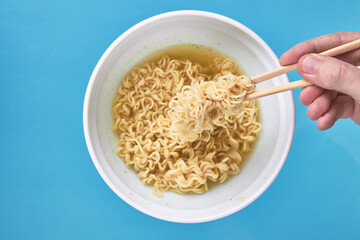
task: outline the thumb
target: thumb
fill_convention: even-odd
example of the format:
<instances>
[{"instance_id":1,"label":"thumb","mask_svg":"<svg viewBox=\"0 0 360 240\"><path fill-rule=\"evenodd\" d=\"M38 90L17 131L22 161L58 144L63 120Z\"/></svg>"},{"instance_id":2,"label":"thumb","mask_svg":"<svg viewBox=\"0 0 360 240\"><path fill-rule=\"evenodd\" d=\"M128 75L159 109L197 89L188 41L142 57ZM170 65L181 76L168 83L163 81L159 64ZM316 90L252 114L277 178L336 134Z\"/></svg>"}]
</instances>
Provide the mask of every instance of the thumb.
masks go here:
<instances>
[{"instance_id":1,"label":"thumb","mask_svg":"<svg viewBox=\"0 0 360 240\"><path fill-rule=\"evenodd\" d=\"M317 54L307 54L300 58L298 65L298 71L302 77L306 80L315 84L316 85L326 89L333 90L346 94L358 101L360 100L360 71L357 67L347 63L334 58Z\"/></svg>"}]
</instances>

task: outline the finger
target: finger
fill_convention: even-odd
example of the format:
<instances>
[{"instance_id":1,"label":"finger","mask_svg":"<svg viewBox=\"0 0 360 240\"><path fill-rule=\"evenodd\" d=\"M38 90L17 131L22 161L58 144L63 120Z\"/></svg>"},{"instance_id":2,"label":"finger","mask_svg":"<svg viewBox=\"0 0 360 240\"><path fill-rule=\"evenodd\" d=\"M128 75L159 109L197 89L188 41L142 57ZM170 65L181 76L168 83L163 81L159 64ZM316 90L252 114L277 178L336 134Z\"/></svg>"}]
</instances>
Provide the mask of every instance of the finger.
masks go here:
<instances>
[{"instance_id":1,"label":"finger","mask_svg":"<svg viewBox=\"0 0 360 240\"><path fill-rule=\"evenodd\" d=\"M324 92L324 89L319 87L315 85L310 86L306 87L301 90L300 99L301 103L306 106L310 105L312 102Z\"/></svg>"},{"instance_id":2,"label":"finger","mask_svg":"<svg viewBox=\"0 0 360 240\"><path fill-rule=\"evenodd\" d=\"M355 101L354 104L354 110L352 115L351 118L356 124L360 125L360 103Z\"/></svg>"},{"instance_id":3,"label":"finger","mask_svg":"<svg viewBox=\"0 0 360 240\"><path fill-rule=\"evenodd\" d=\"M356 66L360 65L360 49L358 49L336 56L337 59L341 60Z\"/></svg>"},{"instance_id":4,"label":"finger","mask_svg":"<svg viewBox=\"0 0 360 240\"><path fill-rule=\"evenodd\" d=\"M280 65L287 65L295 63L299 60L302 55L309 53L318 53L352 41L360 38L360 32L339 32L337 33L324 35L298 44L283 54L280 58Z\"/></svg>"},{"instance_id":5,"label":"finger","mask_svg":"<svg viewBox=\"0 0 360 240\"><path fill-rule=\"evenodd\" d=\"M359 101L360 97L360 69L359 69L353 65L344 62L334 58L317 54L309 54L300 58L298 65L298 71L303 78L308 81L313 83L318 86L330 90L335 90L348 95Z\"/></svg>"},{"instance_id":6,"label":"finger","mask_svg":"<svg viewBox=\"0 0 360 240\"><path fill-rule=\"evenodd\" d=\"M308 108L307 113L310 119L312 120L316 120L328 111L331 105L332 101L336 97L337 93L336 91L332 91L326 90L317 98L315 99L313 103L312 102Z\"/></svg>"},{"instance_id":7,"label":"finger","mask_svg":"<svg viewBox=\"0 0 360 240\"><path fill-rule=\"evenodd\" d=\"M350 96L344 95L340 95L336 97L328 111L322 116L318 119L317 124L318 129L323 131L328 129L332 127L338 119L343 118L348 118L352 116L354 111L354 101Z\"/></svg>"}]
</instances>

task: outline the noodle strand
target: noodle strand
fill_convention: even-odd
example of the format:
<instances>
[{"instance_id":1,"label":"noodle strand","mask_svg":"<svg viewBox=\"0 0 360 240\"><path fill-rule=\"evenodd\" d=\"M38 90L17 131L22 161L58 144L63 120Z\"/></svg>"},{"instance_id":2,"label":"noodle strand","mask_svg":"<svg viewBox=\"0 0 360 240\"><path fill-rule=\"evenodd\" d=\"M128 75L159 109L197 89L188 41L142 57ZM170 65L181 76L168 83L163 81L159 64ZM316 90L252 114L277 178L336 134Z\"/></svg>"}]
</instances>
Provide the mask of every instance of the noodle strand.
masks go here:
<instances>
[{"instance_id":1,"label":"noodle strand","mask_svg":"<svg viewBox=\"0 0 360 240\"><path fill-rule=\"evenodd\" d=\"M135 67L123 80L120 84L113 102L111 112L113 119L113 131L116 136L116 153L127 165L135 170L144 184L153 186L153 194L160 197L162 192L171 191L182 194L191 193L199 194L208 191L210 182L222 183L231 176L240 172L240 164L260 133L261 125L258 120L258 107L255 100L243 102L246 93L255 90L247 76L235 76L236 62L230 59L215 59L210 67L216 72L212 75L207 74L203 67L188 60L172 59L166 56L161 58L156 62L149 62L139 67Z\"/></svg>"}]
</instances>

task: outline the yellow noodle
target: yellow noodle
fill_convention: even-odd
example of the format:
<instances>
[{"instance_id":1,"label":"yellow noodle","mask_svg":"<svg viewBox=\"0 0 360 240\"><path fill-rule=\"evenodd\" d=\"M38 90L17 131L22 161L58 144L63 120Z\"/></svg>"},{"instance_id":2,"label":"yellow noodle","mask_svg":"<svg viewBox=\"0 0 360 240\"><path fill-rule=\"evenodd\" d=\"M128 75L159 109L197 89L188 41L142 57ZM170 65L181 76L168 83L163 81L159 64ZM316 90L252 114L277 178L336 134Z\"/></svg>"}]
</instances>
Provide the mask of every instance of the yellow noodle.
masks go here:
<instances>
[{"instance_id":1,"label":"yellow noodle","mask_svg":"<svg viewBox=\"0 0 360 240\"><path fill-rule=\"evenodd\" d=\"M172 110L172 123L170 132L179 136L181 142L192 142L196 140L201 132L205 130L213 131L215 126L223 126L228 121L230 116L235 115L239 115L242 111L241 107L246 94L254 91L255 87L251 82L250 78L244 75L238 76L228 73L224 75L224 73L216 75L214 79L210 81L200 80L202 81L192 83L191 86L184 86L181 92L177 93L170 102L169 105Z\"/></svg>"},{"instance_id":2,"label":"yellow noodle","mask_svg":"<svg viewBox=\"0 0 360 240\"><path fill-rule=\"evenodd\" d=\"M256 141L261 129L261 125L258 121L258 109L255 100L244 102L240 110L240 106L246 91L252 91L253 87L246 76L238 77L234 75L236 64L232 59L215 59L211 67L216 74L212 75L206 74L203 67L188 60L181 60L162 57L158 62L149 62L140 67L134 68L123 80L120 84L114 99L111 112L114 120L113 125L113 130L116 136L117 153L129 167L133 167L144 184L154 186L153 191L154 195L159 196L166 191L172 191L183 194L188 193L203 193L207 191L210 182L222 183L229 177L240 172L240 163L250 149L252 143ZM193 135L189 134L187 123L194 124L199 127ZM192 103L194 96L199 102ZM180 131L175 130L177 125Z\"/></svg>"}]
</instances>

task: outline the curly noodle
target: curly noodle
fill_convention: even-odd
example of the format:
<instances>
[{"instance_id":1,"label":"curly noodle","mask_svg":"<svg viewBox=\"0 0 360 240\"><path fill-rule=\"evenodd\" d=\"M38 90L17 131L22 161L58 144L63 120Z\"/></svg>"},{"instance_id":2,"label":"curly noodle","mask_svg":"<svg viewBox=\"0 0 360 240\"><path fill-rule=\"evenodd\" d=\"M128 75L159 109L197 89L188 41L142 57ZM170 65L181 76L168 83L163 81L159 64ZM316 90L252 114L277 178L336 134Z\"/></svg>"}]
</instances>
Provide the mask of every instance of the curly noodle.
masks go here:
<instances>
[{"instance_id":1,"label":"curly noodle","mask_svg":"<svg viewBox=\"0 0 360 240\"><path fill-rule=\"evenodd\" d=\"M155 195L161 196L161 192L172 191L183 194L188 193L203 193L207 191L209 182L215 182L222 183L230 176L240 172L240 163L251 149L251 144L256 141L261 129L261 125L258 120L258 108L255 100L243 102L246 93L255 90L247 76L235 76L236 62L230 59L215 59L210 67L215 73L211 75L206 74L204 68L198 64L194 64L189 60L180 60L163 57L156 62L149 62L140 67L136 67L123 79L118 88L113 103L111 112L114 120L113 125L113 130L116 136L117 153L129 167L133 167L144 184L154 186L153 191Z\"/></svg>"}]
</instances>

